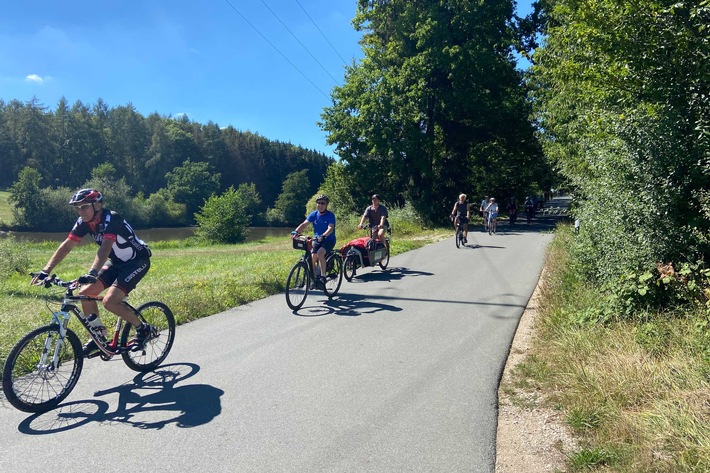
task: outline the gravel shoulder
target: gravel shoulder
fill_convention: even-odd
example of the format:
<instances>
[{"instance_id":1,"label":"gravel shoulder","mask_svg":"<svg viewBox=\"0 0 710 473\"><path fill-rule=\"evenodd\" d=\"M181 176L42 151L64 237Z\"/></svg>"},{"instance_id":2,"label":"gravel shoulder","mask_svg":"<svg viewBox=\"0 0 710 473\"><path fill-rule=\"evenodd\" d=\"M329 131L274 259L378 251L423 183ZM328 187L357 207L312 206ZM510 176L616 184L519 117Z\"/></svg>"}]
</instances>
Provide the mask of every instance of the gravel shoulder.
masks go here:
<instances>
[{"instance_id":1,"label":"gravel shoulder","mask_svg":"<svg viewBox=\"0 0 710 473\"><path fill-rule=\"evenodd\" d=\"M541 286L545 274L544 272L520 320L506 364L499 388L499 409L496 448L496 473L545 473L566 471L565 459L576 447L576 443L560 412L544 406L545 393L530 389L521 389L514 386L512 375L513 369L527 357L535 334Z\"/></svg>"}]
</instances>

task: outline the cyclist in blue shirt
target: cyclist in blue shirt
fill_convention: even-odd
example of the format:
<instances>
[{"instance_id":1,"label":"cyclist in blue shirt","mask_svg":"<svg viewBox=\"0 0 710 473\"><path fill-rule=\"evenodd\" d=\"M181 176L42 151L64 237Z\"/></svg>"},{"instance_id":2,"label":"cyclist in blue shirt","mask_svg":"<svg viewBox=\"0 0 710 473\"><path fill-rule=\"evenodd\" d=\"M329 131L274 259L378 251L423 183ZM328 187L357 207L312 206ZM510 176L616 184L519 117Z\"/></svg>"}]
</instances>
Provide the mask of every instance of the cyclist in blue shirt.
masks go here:
<instances>
[{"instance_id":1,"label":"cyclist in blue shirt","mask_svg":"<svg viewBox=\"0 0 710 473\"><path fill-rule=\"evenodd\" d=\"M325 281L326 255L332 251L335 246L336 240L335 230L336 218L334 214L327 209L329 202L329 197L324 194L319 194L316 199L317 209L309 214L306 219L294 230L300 234L311 223L314 229L314 238L311 252L314 268L318 267L320 271L319 283L324 287Z\"/></svg>"}]
</instances>

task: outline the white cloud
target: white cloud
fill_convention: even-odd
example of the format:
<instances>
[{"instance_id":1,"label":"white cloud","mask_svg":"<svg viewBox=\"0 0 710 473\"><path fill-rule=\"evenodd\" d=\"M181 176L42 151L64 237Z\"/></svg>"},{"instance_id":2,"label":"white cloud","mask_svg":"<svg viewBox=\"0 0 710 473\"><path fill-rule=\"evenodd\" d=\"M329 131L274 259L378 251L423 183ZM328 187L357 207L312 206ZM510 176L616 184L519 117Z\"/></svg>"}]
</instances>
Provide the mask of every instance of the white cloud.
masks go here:
<instances>
[{"instance_id":1,"label":"white cloud","mask_svg":"<svg viewBox=\"0 0 710 473\"><path fill-rule=\"evenodd\" d=\"M32 82L36 83L41 84L45 81L43 78L36 74L31 74L26 76L25 80L28 82Z\"/></svg>"}]
</instances>

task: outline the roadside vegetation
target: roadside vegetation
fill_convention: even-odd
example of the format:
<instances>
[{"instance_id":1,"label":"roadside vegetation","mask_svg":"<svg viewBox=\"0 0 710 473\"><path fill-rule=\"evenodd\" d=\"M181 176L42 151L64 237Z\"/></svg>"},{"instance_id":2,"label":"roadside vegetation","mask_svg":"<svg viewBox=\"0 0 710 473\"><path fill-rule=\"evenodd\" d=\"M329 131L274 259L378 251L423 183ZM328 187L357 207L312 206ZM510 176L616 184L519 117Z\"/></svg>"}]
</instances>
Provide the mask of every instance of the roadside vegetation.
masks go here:
<instances>
[{"instance_id":1,"label":"roadside vegetation","mask_svg":"<svg viewBox=\"0 0 710 473\"><path fill-rule=\"evenodd\" d=\"M572 249L577 244L574 234L567 225L558 229L548 256L536 335L531 354L515 371L515 388L531 395L539 395L548 406L559 409L578 439L579 449L568 457L569 471L657 472L710 472L710 360L709 309L706 304L688 304L662 310L636 310L630 316L623 312L608 315L601 323L598 318L607 296L597 286L585 280Z\"/></svg>"}]
</instances>

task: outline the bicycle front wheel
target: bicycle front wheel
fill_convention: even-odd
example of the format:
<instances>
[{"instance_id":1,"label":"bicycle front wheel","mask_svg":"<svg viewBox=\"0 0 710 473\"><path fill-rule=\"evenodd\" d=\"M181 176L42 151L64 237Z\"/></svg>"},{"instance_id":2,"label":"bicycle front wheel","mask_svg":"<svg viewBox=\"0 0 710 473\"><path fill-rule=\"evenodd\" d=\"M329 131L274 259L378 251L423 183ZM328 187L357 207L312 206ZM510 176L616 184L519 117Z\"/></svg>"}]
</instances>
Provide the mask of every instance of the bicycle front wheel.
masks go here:
<instances>
[{"instance_id":1,"label":"bicycle front wheel","mask_svg":"<svg viewBox=\"0 0 710 473\"><path fill-rule=\"evenodd\" d=\"M343 267L343 273L346 280L350 282L356 274L357 266L357 257L354 255L348 255L345 259Z\"/></svg>"},{"instance_id":2,"label":"bicycle front wheel","mask_svg":"<svg viewBox=\"0 0 710 473\"><path fill-rule=\"evenodd\" d=\"M455 234L455 239L456 247L459 248L463 237L462 238L462 233L460 229L457 229L456 236Z\"/></svg>"},{"instance_id":3,"label":"bicycle front wheel","mask_svg":"<svg viewBox=\"0 0 710 473\"><path fill-rule=\"evenodd\" d=\"M310 279L309 272L307 264L302 261L298 261L291 270L288 276L286 284L286 300L288 307L295 311L302 307L308 294Z\"/></svg>"},{"instance_id":4,"label":"bicycle front wheel","mask_svg":"<svg viewBox=\"0 0 710 473\"><path fill-rule=\"evenodd\" d=\"M130 324L126 323L123 329L121 337L121 346L129 349L121 353L124 362L130 369L140 372L151 371L160 365L169 354L175 337L175 323L174 316L171 310L166 304L154 301L143 304L135 309L140 319L152 327L152 332L142 349L134 351L130 350L131 342L136 336L135 328Z\"/></svg>"},{"instance_id":5,"label":"bicycle front wheel","mask_svg":"<svg viewBox=\"0 0 710 473\"><path fill-rule=\"evenodd\" d=\"M343 276L343 260L339 253L332 253L327 257L326 264L326 281L324 289L327 296L331 298L337 294L341 285Z\"/></svg>"},{"instance_id":6,"label":"bicycle front wheel","mask_svg":"<svg viewBox=\"0 0 710 473\"><path fill-rule=\"evenodd\" d=\"M58 325L54 324L35 329L23 337L11 351L5 363L2 382L4 394L11 405L24 412L44 412L50 410L66 398L76 385L83 367L83 356L81 342L74 332L67 330L65 338L61 339Z\"/></svg>"}]
</instances>

